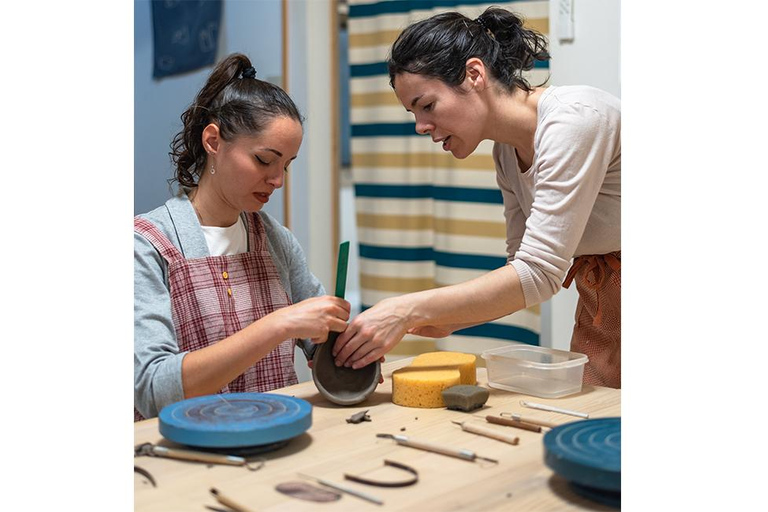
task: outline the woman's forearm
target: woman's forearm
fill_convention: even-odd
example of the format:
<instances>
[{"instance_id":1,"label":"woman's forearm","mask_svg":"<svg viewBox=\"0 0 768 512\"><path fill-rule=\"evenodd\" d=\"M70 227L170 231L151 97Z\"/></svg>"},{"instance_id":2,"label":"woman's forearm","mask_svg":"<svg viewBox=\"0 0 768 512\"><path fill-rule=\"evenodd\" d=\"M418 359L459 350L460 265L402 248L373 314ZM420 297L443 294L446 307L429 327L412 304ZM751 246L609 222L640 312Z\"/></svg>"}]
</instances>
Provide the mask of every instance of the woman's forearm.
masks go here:
<instances>
[{"instance_id":1,"label":"woman's forearm","mask_svg":"<svg viewBox=\"0 0 768 512\"><path fill-rule=\"evenodd\" d=\"M525 308L525 301L521 284L516 271L510 264L466 282L433 289L397 297L391 300L397 301L402 300L402 308L405 324L410 328L431 325L435 326L455 324L461 326L475 325L493 320Z\"/></svg>"},{"instance_id":2,"label":"woman's forearm","mask_svg":"<svg viewBox=\"0 0 768 512\"><path fill-rule=\"evenodd\" d=\"M522 287L516 271L510 264L479 277L463 283L385 299L356 317L338 338L333 350L337 364L360 368L380 358L394 347L409 330L430 326L461 325L472 325L496 319L524 308L525 304Z\"/></svg>"},{"instance_id":3,"label":"woman's forearm","mask_svg":"<svg viewBox=\"0 0 768 512\"><path fill-rule=\"evenodd\" d=\"M263 358L283 341L289 337L269 315L254 322L240 331L205 348L187 353L182 362L182 381L185 398L217 393L222 388L255 363Z\"/></svg>"}]
</instances>

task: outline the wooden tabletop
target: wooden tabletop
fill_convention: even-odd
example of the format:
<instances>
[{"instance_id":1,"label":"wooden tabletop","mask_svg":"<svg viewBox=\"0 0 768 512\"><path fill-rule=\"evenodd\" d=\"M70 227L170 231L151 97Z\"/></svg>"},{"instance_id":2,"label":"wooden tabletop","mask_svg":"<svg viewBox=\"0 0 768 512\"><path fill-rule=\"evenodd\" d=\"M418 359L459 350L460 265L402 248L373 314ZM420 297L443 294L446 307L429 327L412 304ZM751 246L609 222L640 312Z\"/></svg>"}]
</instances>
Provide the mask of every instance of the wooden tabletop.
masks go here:
<instances>
[{"instance_id":1,"label":"wooden tabletop","mask_svg":"<svg viewBox=\"0 0 768 512\"><path fill-rule=\"evenodd\" d=\"M620 390L587 386L578 394L558 399L543 399L490 388L490 396L485 406L469 413L444 409L422 409L397 406L391 402L391 372L411 362L407 359L383 364L384 382L368 400L356 406L344 407L332 404L321 396L311 381L280 389L273 392L305 399L313 405L312 428L279 450L265 454L266 464L255 473L243 467L215 465L156 457L137 457L134 464L150 472L158 485L154 488L145 478L135 473L135 511L185 511L226 510L208 491L213 487L228 498L252 511L302 511L322 509L330 512L380 510L445 511L509 511L614 510L582 498L572 492L567 483L544 465L543 434L487 423L484 417L510 411L560 424L579 419L572 416L524 408L521 399L589 413L590 418L620 416ZM378 505L347 494L336 502L316 503L289 497L274 489L278 484L293 481L316 483L301 477L298 472L324 479L380 498L385 505ZM472 462L398 445L393 440L377 438L377 433L388 433L474 451L480 456L497 459L500 463ZM407 473L384 466L385 459L405 464L417 470L420 478L414 486L395 488L382 488L345 480L344 473L380 480L403 480ZM469 421L519 436L519 445L512 445L461 430L452 420ZM156 418L134 423L135 444L150 442L173 446L158 433L158 422ZM346 418L367 408L371 421L355 424L346 422ZM485 368L478 368L478 385L488 387Z\"/></svg>"}]
</instances>

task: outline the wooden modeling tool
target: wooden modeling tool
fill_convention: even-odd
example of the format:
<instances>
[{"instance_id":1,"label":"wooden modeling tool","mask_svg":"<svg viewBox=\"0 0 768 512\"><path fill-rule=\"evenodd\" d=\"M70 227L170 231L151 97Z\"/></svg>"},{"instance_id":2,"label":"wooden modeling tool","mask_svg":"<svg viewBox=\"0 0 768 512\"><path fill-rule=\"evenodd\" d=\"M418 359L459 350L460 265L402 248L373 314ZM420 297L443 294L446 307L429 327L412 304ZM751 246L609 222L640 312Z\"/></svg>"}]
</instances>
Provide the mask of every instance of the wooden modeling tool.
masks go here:
<instances>
[{"instance_id":1,"label":"wooden modeling tool","mask_svg":"<svg viewBox=\"0 0 768 512\"><path fill-rule=\"evenodd\" d=\"M510 444L515 445L519 445L519 437L496 431L496 430L480 425L467 422L452 421L452 422L461 426L462 430L501 441Z\"/></svg>"},{"instance_id":2,"label":"wooden modeling tool","mask_svg":"<svg viewBox=\"0 0 768 512\"><path fill-rule=\"evenodd\" d=\"M521 414L515 413L500 412L499 415L501 417L508 417L516 421L548 428L554 428L560 425L559 424L544 420L536 419L537 418L523 417Z\"/></svg>"},{"instance_id":3,"label":"wooden modeling tool","mask_svg":"<svg viewBox=\"0 0 768 512\"><path fill-rule=\"evenodd\" d=\"M513 419L494 416L488 415L485 420L490 423L514 427L534 432L542 432L542 426Z\"/></svg>"},{"instance_id":4,"label":"wooden modeling tool","mask_svg":"<svg viewBox=\"0 0 768 512\"><path fill-rule=\"evenodd\" d=\"M216 499L219 503L237 512L251 512L252 509L246 507L234 501L220 493L216 488L211 488L210 492Z\"/></svg>"},{"instance_id":5,"label":"wooden modeling tool","mask_svg":"<svg viewBox=\"0 0 768 512\"><path fill-rule=\"evenodd\" d=\"M135 447L135 456L153 456L213 464L218 464L240 466L244 466L250 470L255 471L259 469L264 465L263 460L259 466L251 465L245 458L237 456L211 453L199 451L171 448L155 445L151 443L143 443Z\"/></svg>"}]
</instances>

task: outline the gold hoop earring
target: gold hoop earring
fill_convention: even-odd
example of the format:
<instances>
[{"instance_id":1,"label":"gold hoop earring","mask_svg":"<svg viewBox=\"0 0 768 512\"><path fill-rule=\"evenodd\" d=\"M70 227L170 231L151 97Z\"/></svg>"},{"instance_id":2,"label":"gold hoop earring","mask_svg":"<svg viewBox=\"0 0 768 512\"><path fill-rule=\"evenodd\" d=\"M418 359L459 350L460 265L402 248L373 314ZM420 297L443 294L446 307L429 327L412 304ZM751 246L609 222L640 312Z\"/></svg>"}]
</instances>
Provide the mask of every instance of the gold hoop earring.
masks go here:
<instances>
[{"instance_id":1,"label":"gold hoop earring","mask_svg":"<svg viewBox=\"0 0 768 512\"><path fill-rule=\"evenodd\" d=\"M210 170L210 174L215 174L215 172L216 172L214 167L212 163Z\"/></svg>"}]
</instances>

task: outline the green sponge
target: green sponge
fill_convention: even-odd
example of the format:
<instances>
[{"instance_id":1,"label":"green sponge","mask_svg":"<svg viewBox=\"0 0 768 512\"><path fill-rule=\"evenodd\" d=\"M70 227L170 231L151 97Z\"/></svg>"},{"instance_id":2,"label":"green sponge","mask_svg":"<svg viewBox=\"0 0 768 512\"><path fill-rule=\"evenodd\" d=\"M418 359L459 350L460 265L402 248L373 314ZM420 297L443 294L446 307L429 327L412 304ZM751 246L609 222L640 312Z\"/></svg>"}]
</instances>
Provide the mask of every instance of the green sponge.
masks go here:
<instances>
[{"instance_id":1,"label":"green sponge","mask_svg":"<svg viewBox=\"0 0 768 512\"><path fill-rule=\"evenodd\" d=\"M465 411L467 412L482 407L486 402L489 396L489 390L480 386L472 385L456 385L442 391L442 397L448 409Z\"/></svg>"}]
</instances>

